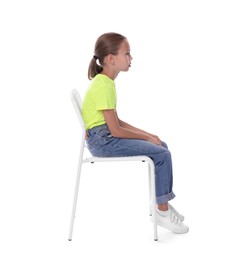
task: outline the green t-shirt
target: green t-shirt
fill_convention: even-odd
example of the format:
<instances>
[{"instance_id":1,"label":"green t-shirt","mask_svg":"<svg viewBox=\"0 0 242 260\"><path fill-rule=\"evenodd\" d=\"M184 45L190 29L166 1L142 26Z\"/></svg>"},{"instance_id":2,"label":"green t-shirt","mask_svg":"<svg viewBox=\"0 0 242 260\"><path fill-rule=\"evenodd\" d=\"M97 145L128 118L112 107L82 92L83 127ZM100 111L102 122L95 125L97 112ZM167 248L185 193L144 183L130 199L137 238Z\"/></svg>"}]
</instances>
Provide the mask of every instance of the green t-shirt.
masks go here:
<instances>
[{"instance_id":1,"label":"green t-shirt","mask_svg":"<svg viewBox=\"0 0 242 260\"><path fill-rule=\"evenodd\" d=\"M116 92L115 85L114 81L105 75L101 74L97 74L92 80L90 85L85 95L82 106L82 114L86 129L90 129L96 126L98 126L106 123L103 114L102 110L112 109L116 109Z\"/></svg>"}]
</instances>

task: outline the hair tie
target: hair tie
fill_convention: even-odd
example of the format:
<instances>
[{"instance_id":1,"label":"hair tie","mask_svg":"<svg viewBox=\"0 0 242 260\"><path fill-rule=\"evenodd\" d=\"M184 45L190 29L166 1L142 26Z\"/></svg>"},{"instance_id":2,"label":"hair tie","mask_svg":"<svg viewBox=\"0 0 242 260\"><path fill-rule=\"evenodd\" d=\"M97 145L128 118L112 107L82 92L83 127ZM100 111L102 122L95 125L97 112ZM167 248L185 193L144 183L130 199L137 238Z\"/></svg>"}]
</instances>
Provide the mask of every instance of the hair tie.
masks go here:
<instances>
[{"instance_id":1,"label":"hair tie","mask_svg":"<svg viewBox=\"0 0 242 260\"><path fill-rule=\"evenodd\" d=\"M96 61L98 58L98 57L94 55L93 57Z\"/></svg>"}]
</instances>

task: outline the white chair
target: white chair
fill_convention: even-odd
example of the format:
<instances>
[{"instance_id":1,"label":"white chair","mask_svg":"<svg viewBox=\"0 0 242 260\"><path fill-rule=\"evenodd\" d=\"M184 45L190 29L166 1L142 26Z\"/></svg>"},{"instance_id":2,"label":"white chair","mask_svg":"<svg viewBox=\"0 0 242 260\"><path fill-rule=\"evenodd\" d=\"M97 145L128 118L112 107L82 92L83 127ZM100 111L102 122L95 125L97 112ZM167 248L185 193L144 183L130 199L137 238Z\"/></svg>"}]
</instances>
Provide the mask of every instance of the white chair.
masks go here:
<instances>
[{"instance_id":1,"label":"white chair","mask_svg":"<svg viewBox=\"0 0 242 260\"><path fill-rule=\"evenodd\" d=\"M77 172L75 188L74 195L72 210L70 226L69 232L69 236L68 240L71 241L72 237L77 202L80 178L82 166L83 163L106 162L135 161L140 161L144 162L145 160L148 164L149 180L149 189L150 211L150 215L152 215L153 220L154 236L154 240L157 241L158 239L157 230L156 207L155 184L155 169L154 164L152 159L147 156L140 156L118 157L95 157L83 158L85 145L85 133L86 135L85 125L82 117L81 106L81 98L77 90L73 89L71 93L71 98L80 123L81 124L82 132L81 145Z\"/></svg>"}]
</instances>

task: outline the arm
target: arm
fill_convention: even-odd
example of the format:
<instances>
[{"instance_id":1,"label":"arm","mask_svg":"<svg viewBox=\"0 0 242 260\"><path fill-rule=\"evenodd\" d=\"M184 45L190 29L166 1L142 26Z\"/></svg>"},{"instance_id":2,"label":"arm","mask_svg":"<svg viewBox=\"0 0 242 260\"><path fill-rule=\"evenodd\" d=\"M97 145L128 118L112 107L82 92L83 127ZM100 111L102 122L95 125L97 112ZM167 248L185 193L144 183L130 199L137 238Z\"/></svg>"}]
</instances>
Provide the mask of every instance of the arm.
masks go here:
<instances>
[{"instance_id":1,"label":"arm","mask_svg":"<svg viewBox=\"0 0 242 260\"><path fill-rule=\"evenodd\" d=\"M111 109L113 110L103 110L104 117L112 136L120 138L135 139L140 139L145 140L151 142L155 144L161 145L161 141L156 138L150 134L144 131L134 127L120 120L119 119L115 110Z\"/></svg>"},{"instance_id":2,"label":"arm","mask_svg":"<svg viewBox=\"0 0 242 260\"><path fill-rule=\"evenodd\" d=\"M140 129L133 126L123 121L118 118L118 119L120 126L121 126L128 129L138 132L146 134L150 136L151 136L155 137L156 136L152 134Z\"/></svg>"},{"instance_id":3,"label":"arm","mask_svg":"<svg viewBox=\"0 0 242 260\"><path fill-rule=\"evenodd\" d=\"M155 139L156 139L157 144L161 145L161 141L159 137L156 135L152 134L140 129L133 126L123 121L118 118L119 122L122 127L130 129L138 132L143 133L150 136L151 137Z\"/></svg>"}]
</instances>

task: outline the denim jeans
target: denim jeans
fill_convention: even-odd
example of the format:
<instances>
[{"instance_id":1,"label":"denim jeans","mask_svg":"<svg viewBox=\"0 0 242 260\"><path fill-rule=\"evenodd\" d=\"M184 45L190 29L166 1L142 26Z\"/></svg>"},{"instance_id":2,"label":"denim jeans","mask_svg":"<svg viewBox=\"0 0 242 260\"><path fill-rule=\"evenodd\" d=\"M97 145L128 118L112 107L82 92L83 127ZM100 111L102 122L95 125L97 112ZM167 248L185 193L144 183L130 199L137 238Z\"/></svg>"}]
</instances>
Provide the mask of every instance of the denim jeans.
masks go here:
<instances>
[{"instance_id":1,"label":"denim jeans","mask_svg":"<svg viewBox=\"0 0 242 260\"><path fill-rule=\"evenodd\" d=\"M131 156L143 155L149 157L153 160L155 167L156 200L157 204L162 204L167 202L175 197L175 195L172 190L173 181L172 164L171 154L166 144L163 141L162 146L154 144L144 140L136 139L131 139L117 138L112 136L106 124L98 126L88 130L88 134L87 145L90 152L93 156L100 157L108 157Z\"/></svg>"}]
</instances>

